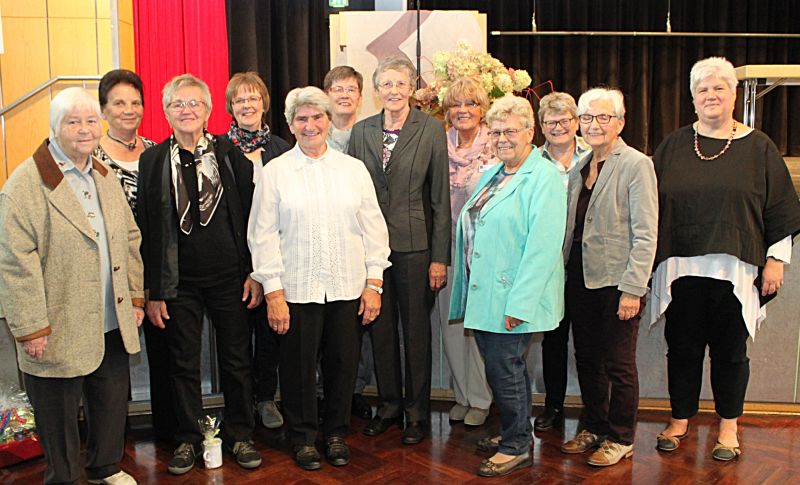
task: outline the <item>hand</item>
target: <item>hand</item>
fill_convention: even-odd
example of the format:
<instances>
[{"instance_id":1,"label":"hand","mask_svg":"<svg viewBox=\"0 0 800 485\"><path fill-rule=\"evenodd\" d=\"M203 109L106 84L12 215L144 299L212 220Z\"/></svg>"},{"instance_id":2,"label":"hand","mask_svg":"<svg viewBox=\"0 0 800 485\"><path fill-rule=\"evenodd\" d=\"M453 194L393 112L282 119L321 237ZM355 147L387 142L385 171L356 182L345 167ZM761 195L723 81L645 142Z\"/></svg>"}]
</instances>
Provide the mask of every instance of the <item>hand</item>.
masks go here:
<instances>
[{"instance_id":1,"label":"hand","mask_svg":"<svg viewBox=\"0 0 800 485\"><path fill-rule=\"evenodd\" d=\"M263 290L262 285L248 276L243 285L242 302L246 302L249 296L250 302L246 305L249 310L255 308L263 301Z\"/></svg>"},{"instance_id":2,"label":"hand","mask_svg":"<svg viewBox=\"0 0 800 485\"><path fill-rule=\"evenodd\" d=\"M446 265L443 263L435 262L431 262L429 268L429 275L430 287L432 291L436 292L445 287L447 283L447 278Z\"/></svg>"},{"instance_id":3,"label":"hand","mask_svg":"<svg viewBox=\"0 0 800 485\"><path fill-rule=\"evenodd\" d=\"M762 272L762 285L761 292L762 296L770 295L778 291L783 284L784 268L784 263L778 260L768 257Z\"/></svg>"},{"instance_id":4,"label":"hand","mask_svg":"<svg viewBox=\"0 0 800 485\"><path fill-rule=\"evenodd\" d=\"M41 359L47 345L47 336L43 336L23 342L23 348L26 354L35 359Z\"/></svg>"},{"instance_id":5,"label":"hand","mask_svg":"<svg viewBox=\"0 0 800 485\"><path fill-rule=\"evenodd\" d=\"M138 328L139 327L140 327L144 319L145 313L144 309L140 307L134 306L133 307L133 314Z\"/></svg>"},{"instance_id":6,"label":"hand","mask_svg":"<svg viewBox=\"0 0 800 485\"><path fill-rule=\"evenodd\" d=\"M510 331L512 330L522 323L522 320L509 316L505 316L505 326L506 330Z\"/></svg>"},{"instance_id":7,"label":"hand","mask_svg":"<svg viewBox=\"0 0 800 485\"><path fill-rule=\"evenodd\" d=\"M164 320L169 320L169 316L166 304L164 300L147 300L145 311L151 323L158 328L163 329L165 328L165 324Z\"/></svg>"},{"instance_id":8,"label":"hand","mask_svg":"<svg viewBox=\"0 0 800 485\"><path fill-rule=\"evenodd\" d=\"M632 319L638 314L640 305L640 297L623 291L620 297L617 315L620 320L625 321Z\"/></svg>"},{"instance_id":9,"label":"hand","mask_svg":"<svg viewBox=\"0 0 800 485\"><path fill-rule=\"evenodd\" d=\"M369 288L365 288L362 292L358 313L358 315L363 315L362 320L362 325L367 325L373 322L377 318L380 313L381 303L381 295ZM376 286L381 286L382 281L378 280L368 280L368 283Z\"/></svg>"},{"instance_id":10,"label":"hand","mask_svg":"<svg viewBox=\"0 0 800 485\"><path fill-rule=\"evenodd\" d=\"M285 300L284 294L283 290L276 290L266 295L267 305L267 318L270 328L280 335L286 334L290 326L290 315L288 305Z\"/></svg>"}]
</instances>

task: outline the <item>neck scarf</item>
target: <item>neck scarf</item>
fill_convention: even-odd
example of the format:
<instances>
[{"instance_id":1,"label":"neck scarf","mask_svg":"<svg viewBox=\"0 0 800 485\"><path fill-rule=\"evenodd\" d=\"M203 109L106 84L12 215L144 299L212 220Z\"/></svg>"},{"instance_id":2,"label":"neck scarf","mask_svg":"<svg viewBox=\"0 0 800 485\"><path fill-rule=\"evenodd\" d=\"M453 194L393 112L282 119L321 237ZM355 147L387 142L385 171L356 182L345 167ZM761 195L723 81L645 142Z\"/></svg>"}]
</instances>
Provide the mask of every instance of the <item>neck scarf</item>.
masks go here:
<instances>
[{"instance_id":1,"label":"neck scarf","mask_svg":"<svg viewBox=\"0 0 800 485\"><path fill-rule=\"evenodd\" d=\"M223 191L217 160L214 152L215 138L208 133L204 132L193 152L194 160L193 164L195 168L197 176L200 222L201 226L207 226L211 220L217 207ZM190 209L191 202L182 176L181 163L179 152L180 148L173 134L170 138L170 160L172 180L181 231L188 236L191 232L193 227L193 221Z\"/></svg>"},{"instance_id":2,"label":"neck scarf","mask_svg":"<svg viewBox=\"0 0 800 485\"><path fill-rule=\"evenodd\" d=\"M239 148L243 153L250 153L260 148L265 148L270 141L270 132L269 127L265 124L262 129L252 132L241 128L235 120L233 120L228 131L228 136L233 144Z\"/></svg>"}]
</instances>

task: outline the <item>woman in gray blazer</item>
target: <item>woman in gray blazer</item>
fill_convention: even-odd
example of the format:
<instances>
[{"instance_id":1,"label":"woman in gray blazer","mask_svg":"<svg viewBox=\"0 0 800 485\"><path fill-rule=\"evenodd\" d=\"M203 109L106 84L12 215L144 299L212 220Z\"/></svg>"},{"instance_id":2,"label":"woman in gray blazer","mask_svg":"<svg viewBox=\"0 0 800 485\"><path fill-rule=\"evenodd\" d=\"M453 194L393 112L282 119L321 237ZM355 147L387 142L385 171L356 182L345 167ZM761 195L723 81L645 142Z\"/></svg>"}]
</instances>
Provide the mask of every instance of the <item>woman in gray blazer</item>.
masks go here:
<instances>
[{"instance_id":1,"label":"woman in gray blazer","mask_svg":"<svg viewBox=\"0 0 800 485\"><path fill-rule=\"evenodd\" d=\"M570 175L567 232L564 245L567 273L566 294L567 314L572 322L578 377L585 409L584 428L572 439L562 445L561 450L566 453L580 453L599 447L588 459L589 465L608 466L632 455L638 399L638 378L635 358L641 300L645 295L656 248L658 209L655 172L649 157L626 145L619 136L625 124L623 94L616 89L596 88L583 93L578 102L578 117L583 138L593 150Z\"/></svg>"}]
</instances>

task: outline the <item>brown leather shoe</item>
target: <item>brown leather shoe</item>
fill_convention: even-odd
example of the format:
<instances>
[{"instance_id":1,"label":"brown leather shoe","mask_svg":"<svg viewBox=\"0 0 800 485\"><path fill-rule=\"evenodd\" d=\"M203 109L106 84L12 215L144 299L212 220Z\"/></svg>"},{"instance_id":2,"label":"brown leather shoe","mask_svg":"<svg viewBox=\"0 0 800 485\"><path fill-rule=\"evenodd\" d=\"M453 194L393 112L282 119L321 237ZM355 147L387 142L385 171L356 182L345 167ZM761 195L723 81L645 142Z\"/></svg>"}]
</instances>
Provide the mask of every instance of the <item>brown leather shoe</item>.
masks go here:
<instances>
[{"instance_id":1,"label":"brown leather shoe","mask_svg":"<svg viewBox=\"0 0 800 485\"><path fill-rule=\"evenodd\" d=\"M619 443L613 442L609 440L604 440L600 448L591 454L587 462L589 465L604 467L614 465L624 458L630 458L633 454L633 445L626 445Z\"/></svg>"},{"instance_id":2,"label":"brown leather shoe","mask_svg":"<svg viewBox=\"0 0 800 485\"><path fill-rule=\"evenodd\" d=\"M481 463L477 473L479 476L486 477L497 477L506 475L516 470L532 466L532 460L530 452L526 452L505 463L499 464L493 462L489 459L484 459Z\"/></svg>"},{"instance_id":3,"label":"brown leather shoe","mask_svg":"<svg viewBox=\"0 0 800 485\"><path fill-rule=\"evenodd\" d=\"M561 446L561 450L563 453L574 454L584 453L586 451L599 447L604 439L604 438L589 432L584 429L579 432L573 439L566 442Z\"/></svg>"}]
</instances>

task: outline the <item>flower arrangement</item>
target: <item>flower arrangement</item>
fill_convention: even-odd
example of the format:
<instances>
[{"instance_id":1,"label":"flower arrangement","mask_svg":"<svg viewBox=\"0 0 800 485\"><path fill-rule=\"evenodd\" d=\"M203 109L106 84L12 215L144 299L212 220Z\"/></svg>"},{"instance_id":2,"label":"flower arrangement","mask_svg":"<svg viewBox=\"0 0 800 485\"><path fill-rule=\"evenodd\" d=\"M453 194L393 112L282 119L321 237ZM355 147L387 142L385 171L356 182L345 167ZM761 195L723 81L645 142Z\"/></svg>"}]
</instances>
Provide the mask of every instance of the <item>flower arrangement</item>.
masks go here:
<instances>
[{"instance_id":1,"label":"flower arrangement","mask_svg":"<svg viewBox=\"0 0 800 485\"><path fill-rule=\"evenodd\" d=\"M413 97L424 111L433 114L437 114L443 112L441 104L447 91L452 83L459 77L473 77L481 82L491 101L523 90L529 86L532 80L527 71L518 69L508 68L501 62L487 53L476 51L468 41L462 39L457 41L455 51L437 51L433 56L434 81L414 93Z\"/></svg>"}]
</instances>

